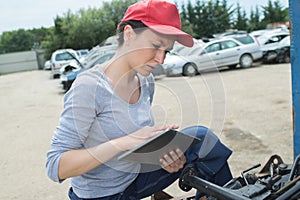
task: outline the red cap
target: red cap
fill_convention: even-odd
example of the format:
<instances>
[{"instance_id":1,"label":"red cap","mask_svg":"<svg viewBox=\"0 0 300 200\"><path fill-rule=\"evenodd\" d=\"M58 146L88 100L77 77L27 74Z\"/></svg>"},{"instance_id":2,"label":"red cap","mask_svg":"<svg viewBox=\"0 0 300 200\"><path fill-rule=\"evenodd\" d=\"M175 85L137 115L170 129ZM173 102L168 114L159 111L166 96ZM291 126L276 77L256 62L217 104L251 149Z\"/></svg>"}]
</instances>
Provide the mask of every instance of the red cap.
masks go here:
<instances>
[{"instance_id":1,"label":"red cap","mask_svg":"<svg viewBox=\"0 0 300 200\"><path fill-rule=\"evenodd\" d=\"M142 22L152 30L161 34L168 35L177 36L177 41L183 45L188 47L192 47L194 42L192 36L186 33L181 30L181 23L179 13L177 8L175 4L166 1L158 0L143 0L132 5L128 8L121 22L132 20L138 20Z\"/></svg>"}]
</instances>

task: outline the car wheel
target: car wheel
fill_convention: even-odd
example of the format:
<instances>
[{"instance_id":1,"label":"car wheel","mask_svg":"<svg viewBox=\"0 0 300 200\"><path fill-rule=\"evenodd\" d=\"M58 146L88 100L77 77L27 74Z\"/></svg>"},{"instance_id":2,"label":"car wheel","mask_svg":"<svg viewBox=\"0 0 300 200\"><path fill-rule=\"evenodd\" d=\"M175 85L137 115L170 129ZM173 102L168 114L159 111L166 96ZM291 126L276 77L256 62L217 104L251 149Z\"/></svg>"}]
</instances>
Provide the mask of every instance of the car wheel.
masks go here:
<instances>
[{"instance_id":1,"label":"car wheel","mask_svg":"<svg viewBox=\"0 0 300 200\"><path fill-rule=\"evenodd\" d=\"M73 81L66 81L64 87L66 88L64 88L66 92L71 88Z\"/></svg>"},{"instance_id":2,"label":"car wheel","mask_svg":"<svg viewBox=\"0 0 300 200\"><path fill-rule=\"evenodd\" d=\"M186 76L195 76L197 74L197 70L195 64L191 63L188 63L184 65L183 70L183 75Z\"/></svg>"},{"instance_id":3,"label":"car wheel","mask_svg":"<svg viewBox=\"0 0 300 200\"><path fill-rule=\"evenodd\" d=\"M247 54L245 54L241 56L240 61L240 65L242 68L246 68L251 67L253 63L253 59L251 55Z\"/></svg>"},{"instance_id":4,"label":"car wheel","mask_svg":"<svg viewBox=\"0 0 300 200\"><path fill-rule=\"evenodd\" d=\"M290 53L289 52L285 52L284 55L283 62L286 63L290 63Z\"/></svg>"},{"instance_id":5,"label":"car wheel","mask_svg":"<svg viewBox=\"0 0 300 200\"><path fill-rule=\"evenodd\" d=\"M60 74L53 74L53 79L55 79L60 78Z\"/></svg>"}]
</instances>

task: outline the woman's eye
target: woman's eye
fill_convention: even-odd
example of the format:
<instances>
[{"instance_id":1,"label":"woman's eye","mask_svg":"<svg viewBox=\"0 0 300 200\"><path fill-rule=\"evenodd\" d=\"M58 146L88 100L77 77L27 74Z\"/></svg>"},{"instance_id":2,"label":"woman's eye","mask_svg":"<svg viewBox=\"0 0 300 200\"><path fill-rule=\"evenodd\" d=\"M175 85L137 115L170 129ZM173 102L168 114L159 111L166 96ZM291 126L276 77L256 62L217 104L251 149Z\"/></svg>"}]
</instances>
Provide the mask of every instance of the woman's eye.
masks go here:
<instances>
[{"instance_id":1,"label":"woman's eye","mask_svg":"<svg viewBox=\"0 0 300 200\"><path fill-rule=\"evenodd\" d=\"M156 49L160 49L160 45L153 44L153 47Z\"/></svg>"}]
</instances>

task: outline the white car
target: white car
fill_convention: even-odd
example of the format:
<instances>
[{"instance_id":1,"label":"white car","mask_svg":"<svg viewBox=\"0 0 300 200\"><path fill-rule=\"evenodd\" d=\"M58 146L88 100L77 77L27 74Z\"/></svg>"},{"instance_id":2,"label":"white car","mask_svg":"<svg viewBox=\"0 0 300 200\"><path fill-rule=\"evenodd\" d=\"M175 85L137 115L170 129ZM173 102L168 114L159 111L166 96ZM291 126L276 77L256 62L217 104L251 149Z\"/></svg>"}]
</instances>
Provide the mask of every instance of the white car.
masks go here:
<instances>
[{"instance_id":1,"label":"white car","mask_svg":"<svg viewBox=\"0 0 300 200\"><path fill-rule=\"evenodd\" d=\"M51 62L52 61L48 60L44 63L44 70L51 70Z\"/></svg>"},{"instance_id":2,"label":"white car","mask_svg":"<svg viewBox=\"0 0 300 200\"><path fill-rule=\"evenodd\" d=\"M263 60L262 58L263 63L289 63L290 61L290 36L287 36L285 37L277 43L276 44L276 45L269 48L268 49L268 50L263 51Z\"/></svg>"},{"instance_id":3,"label":"white car","mask_svg":"<svg viewBox=\"0 0 300 200\"><path fill-rule=\"evenodd\" d=\"M81 58L85 56L89 53L89 50L87 49L79 49L81 50L76 50L76 52L79 58Z\"/></svg>"},{"instance_id":4,"label":"white car","mask_svg":"<svg viewBox=\"0 0 300 200\"><path fill-rule=\"evenodd\" d=\"M290 35L290 33L285 31L281 32L272 32L268 33L268 32L264 34L257 38L258 41L261 46L262 52L267 51L275 48L282 39Z\"/></svg>"},{"instance_id":5,"label":"white car","mask_svg":"<svg viewBox=\"0 0 300 200\"><path fill-rule=\"evenodd\" d=\"M60 68L63 66L67 65L72 62L77 62L75 61L80 59L79 58L75 50L71 49L59 49L52 53L51 58L51 67L53 78L59 78L60 76Z\"/></svg>"},{"instance_id":6,"label":"white car","mask_svg":"<svg viewBox=\"0 0 300 200\"><path fill-rule=\"evenodd\" d=\"M229 66L231 68L235 68L239 64L243 68L251 67L254 61L258 60L262 58L262 52L259 45L256 40L252 36L248 35L240 36L237 38L224 38L215 40L205 43L199 43L197 47L193 47L192 51L188 51L188 55L181 56L180 51L176 54L171 53L166 55L166 58L163 65L162 65L165 70L167 76L184 75L189 76L193 76L202 71L214 69L225 66Z\"/></svg>"}]
</instances>

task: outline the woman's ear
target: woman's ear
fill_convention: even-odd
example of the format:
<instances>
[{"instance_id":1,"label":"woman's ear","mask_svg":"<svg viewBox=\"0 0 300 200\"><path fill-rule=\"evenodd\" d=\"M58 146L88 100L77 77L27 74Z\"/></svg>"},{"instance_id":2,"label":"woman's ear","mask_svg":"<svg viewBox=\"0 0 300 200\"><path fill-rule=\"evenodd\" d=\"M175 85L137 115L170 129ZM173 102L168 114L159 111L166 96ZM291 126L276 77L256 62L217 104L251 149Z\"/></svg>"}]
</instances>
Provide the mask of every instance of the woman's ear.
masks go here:
<instances>
[{"instance_id":1,"label":"woman's ear","mask_svg":"<svg viewBox=\"0 0 300 200\"><path fill-rule=\"evenodd\" d=\"M135 40L136 34L133 29L130 25L126 25L124 28L124 32L122 33L124 33L123 38L124 36L124 44L125 46L129 46L131 43L131 42Z\"/></svg>"}]
</instances>

